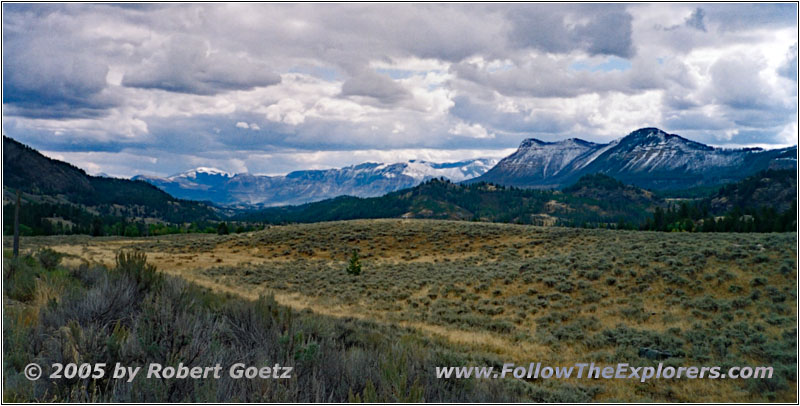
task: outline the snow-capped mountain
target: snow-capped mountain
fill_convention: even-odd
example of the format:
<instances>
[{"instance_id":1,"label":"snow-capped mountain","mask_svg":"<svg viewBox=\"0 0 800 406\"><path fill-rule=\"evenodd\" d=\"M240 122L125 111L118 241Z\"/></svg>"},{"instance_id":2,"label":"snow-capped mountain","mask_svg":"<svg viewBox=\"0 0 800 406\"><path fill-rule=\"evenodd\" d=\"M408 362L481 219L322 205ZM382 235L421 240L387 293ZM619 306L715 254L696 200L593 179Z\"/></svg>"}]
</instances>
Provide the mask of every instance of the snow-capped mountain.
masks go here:
<instances>
[{"instance_id":1,"label":"snow-capped mountain","mask_svg":"<svg viewBox=\"0 0 800 406\"><path fill-rule=\"evenodd\" d=\"M199 167L173 176L178 177L189 179L198 179L198 177L205 177L212 178L216 177L229 178L234 175L216 168L204 167Z\"/></svg>"},{"instance_id":2,"label":"snow-capped mountain","mask_svg":"<svg viewBox=\"0 0 800 406\"><path fill-rule=\"evenodd\" d=\"M653 128L642 128L608 144L597 144L575 138L557 142L545 142L535 139L525 139L516 152L500 161L496 166L483 175L472 179L467 182L485 181L506 185L525 187L552 188L569 185L585 174L604 173L623 182L647 188L660 189L670 189L721 184L736 181L776 164L776 159L784 166L796 156L797 147L769 150L757 148L737 149L722 149L713 147Z\"/></svg>"},{"instance_id":3,"label":"snow-capped mountain","mask_svg":"<svg viewBox=\"0 0 800 406\"><path fill-rule=\"evenodd\" d=\"M450 163L435 163L417 160L400 163L365 163L337 169L296 171L283 176L266 176L246 174L232 174L213 168L198 168L164 178L141 175L132 178L146 181L179 198L210 201L222 205L248 205L269 206L301 204L344 195L363 197L379 196L393 191L415 186L429 179L444 177L456 183L482 175L496 163L496 159L475 159Z\"/></svg>"},{"instance_id":4,"label":"snow-capped mountain","mask_svg":"<svg viewBox=\"0 0 800 406\"><path fill-rule=\"evenodd\" d=\"M498 166L503 165L490 171L480 179L498 183L521 184L540 184L544 187L553 180L558 179L565 170L569 170L570 164L585 161L604 146L595 143L573 138L557 142L546 142L531 138L524 140L516 152L500 161Z\"/></svg>"}]
</instances>

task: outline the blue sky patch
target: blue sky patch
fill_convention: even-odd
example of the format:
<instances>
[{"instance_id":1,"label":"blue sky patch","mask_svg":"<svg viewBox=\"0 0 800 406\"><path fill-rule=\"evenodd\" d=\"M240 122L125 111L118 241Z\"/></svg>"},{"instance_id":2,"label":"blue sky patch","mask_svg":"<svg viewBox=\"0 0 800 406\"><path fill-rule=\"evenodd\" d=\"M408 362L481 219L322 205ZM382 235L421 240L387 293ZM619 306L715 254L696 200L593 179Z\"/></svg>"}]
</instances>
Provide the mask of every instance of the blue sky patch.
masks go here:
<instances>
[{"instance_id":1,"label":"blue sky patch","mask_svg":"<svg viewBox=\"0 0 800 406\"><path fill-rule=\"evenodd\" d=\"M587 61L579 61L570 65L570 69L576 71L600 72L621 71L628 71L632 66L631 62L626 59L614 56L610 56L603 62L597 64L593 64Z\"/></svg>"}]
</instances>

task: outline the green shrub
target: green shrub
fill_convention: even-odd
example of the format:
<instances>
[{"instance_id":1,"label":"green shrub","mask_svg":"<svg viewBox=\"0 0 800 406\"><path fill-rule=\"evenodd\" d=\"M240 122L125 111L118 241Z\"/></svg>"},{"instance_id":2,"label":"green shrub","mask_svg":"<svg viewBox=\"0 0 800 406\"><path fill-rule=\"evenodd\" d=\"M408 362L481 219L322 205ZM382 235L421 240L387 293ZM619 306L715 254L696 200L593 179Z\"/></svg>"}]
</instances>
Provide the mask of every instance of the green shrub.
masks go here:
<instances>
[{"instance_id":1,"label":"green shrub","mask_svg":"<svg viewBox=\"0 0 800 406\"><path fill-rule=\"evenodd\" d=\"M31 265L30 257L21 257L7 260L8 268L4 289L10 299L26 302L33 299L36 291L36 278L38 274L36 267Z\"/></svg>"},{"instance_id":2,"label":"green shrub","mask_svg":"<svg viewBox=\"0 0 800 406\"><path fill-rule=\"evenodd\" d=\"M147 257L144 252L134 250L130 251L120 250L117 254L115 271L124 275L135 281L140 292L157 289L160 285L163 279L162 275L158 273L156 267L151 264L147 264Z\"/></svg>"},{"instance_id":3,"label":"green shrub","mask_svg":"<svg viewBox=\"0 0 800 406\"><path fill-rule=\"evenodd\" d=\"M565 293L569 293L573 291L574 287L574 286L571 282L566 281L559 283L556 287L556 289L560 292Z\"/></svg>"},{"instance_id":4,"label":"green shrub","mask_svg":"<svg viewBox=\"0 0 800 406\"><path fill-rule=\"evenodd\" d=\"M63 255L49 248L44 248L37 251L36 256L39 262L44 268L48 270L52 270L56 268L59 264L61 260Z\"/></svg>"}]
</instances>

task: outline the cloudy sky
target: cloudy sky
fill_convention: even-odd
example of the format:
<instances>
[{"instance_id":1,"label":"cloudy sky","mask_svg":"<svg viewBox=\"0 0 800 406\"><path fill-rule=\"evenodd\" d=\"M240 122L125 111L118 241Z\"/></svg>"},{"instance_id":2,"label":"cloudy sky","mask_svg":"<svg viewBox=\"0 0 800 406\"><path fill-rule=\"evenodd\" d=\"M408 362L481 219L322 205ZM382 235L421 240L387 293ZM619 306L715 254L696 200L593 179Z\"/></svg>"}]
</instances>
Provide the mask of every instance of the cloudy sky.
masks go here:
<instances>
[{"instance_id":1,"label":"cloudy sky","mask_svg":"<svg viewBox=\"0 0 800 406\"><path fill-rule=\"evenodd\" d=\"M712 145L778 147L797 144L797 8L795 4L677 4L156 4L116 6L96 4L44 5L3 4L3 133L91 172L127 177L137 174L168 175L198 166L210 166L233 172L278 174L300 169L337 167L367 161L394 162L413 158L440 161L508 155L528 136L550 141L573 137L604 143L649 125Z\"/></svg>"}]
</instances>

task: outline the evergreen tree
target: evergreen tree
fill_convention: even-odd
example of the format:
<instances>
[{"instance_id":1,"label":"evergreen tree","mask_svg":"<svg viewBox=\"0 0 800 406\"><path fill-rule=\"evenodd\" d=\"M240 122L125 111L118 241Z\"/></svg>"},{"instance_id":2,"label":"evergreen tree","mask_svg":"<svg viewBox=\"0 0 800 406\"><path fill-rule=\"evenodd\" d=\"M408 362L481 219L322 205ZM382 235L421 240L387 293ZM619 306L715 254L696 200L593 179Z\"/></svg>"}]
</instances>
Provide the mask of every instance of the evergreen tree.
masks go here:
<instances>
[{"instance_id":1,"label":"evergreen tree","mask_svg":"<svg viewBox=\"0 0 800 406\"><path fill-rule=\"evenodd\" d=\"M226 222L220 222L217 227L217 234L221 235L225 235L229 234L229 230L228 226Z\"/></svg>"},{"instance_id":2,"label":"evergreen tree","mask_svg":"<svg viewBox=\"0 0 800 406\"><path fill-rule=\"evenodd\" d=\"M361 265L359 256L358 252L355 248L352 252L347 269L347 273L351 275L360 275L361 271Z\"/></svg>"}]
</instances>

